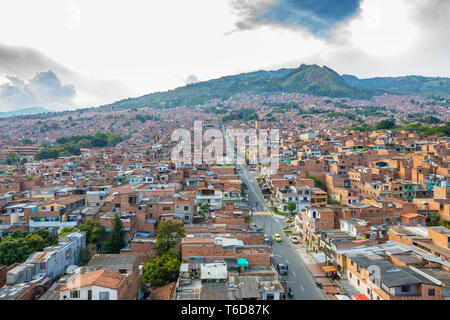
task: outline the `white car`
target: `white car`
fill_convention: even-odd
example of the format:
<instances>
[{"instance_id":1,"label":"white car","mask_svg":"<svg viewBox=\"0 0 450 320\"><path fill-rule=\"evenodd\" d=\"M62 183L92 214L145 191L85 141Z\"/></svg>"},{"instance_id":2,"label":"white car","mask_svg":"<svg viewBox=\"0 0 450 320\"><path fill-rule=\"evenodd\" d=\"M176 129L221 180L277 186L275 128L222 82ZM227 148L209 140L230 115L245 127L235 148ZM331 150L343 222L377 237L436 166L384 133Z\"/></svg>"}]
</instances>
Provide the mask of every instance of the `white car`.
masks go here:
<instances>
[{"instance_id":1,"label":"white car","mask_svg":"<svg viewBox=\"0 0 450 320\"><path fill-rule=\"evenodd\" d=\"M297 244L299 243L299 240L297 236L291 236L289 237L292 243Z\"/></svg>"}]
</instances>

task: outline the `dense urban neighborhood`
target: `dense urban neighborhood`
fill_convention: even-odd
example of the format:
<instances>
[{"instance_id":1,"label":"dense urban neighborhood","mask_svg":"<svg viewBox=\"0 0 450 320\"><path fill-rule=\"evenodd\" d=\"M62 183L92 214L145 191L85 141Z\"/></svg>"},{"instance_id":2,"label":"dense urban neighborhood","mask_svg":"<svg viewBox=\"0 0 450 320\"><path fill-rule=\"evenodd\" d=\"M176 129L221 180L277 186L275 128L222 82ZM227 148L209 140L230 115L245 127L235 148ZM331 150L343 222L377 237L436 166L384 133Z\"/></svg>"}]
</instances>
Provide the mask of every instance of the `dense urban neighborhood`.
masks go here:
<instances>
[{"instance_id":1,"label":"dense urban neighborhood","mask_svg":"<svg viewBox=\"0 0 450 320\"><path fill-rule=\"evenodd\" d=\"M449 99L437 96L381 94L370 98L336 98L297 93L240 93L194 105L154 107L128 101L126 106L118 104L86 109L0 118L0 300L383 300L450 300L450 126ZM214 128L223 133L230 128L279 129L277 171L269 171L264 164L248 160L243 163L176 163L171 156L177 142L171 136L176 129L192 130L200 120L202 130Z\"/></svg>"}]
</instances>

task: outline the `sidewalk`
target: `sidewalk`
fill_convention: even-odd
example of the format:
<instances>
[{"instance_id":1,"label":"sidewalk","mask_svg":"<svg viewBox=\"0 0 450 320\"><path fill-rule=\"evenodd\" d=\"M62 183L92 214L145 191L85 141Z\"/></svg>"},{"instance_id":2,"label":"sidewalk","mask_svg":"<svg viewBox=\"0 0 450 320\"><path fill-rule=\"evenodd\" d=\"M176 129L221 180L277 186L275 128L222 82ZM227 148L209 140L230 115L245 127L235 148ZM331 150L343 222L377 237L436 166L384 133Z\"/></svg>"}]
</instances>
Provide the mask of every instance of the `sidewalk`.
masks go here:
<instances>
[{"instance_id":1,"label":"sidewalk","mask_svg":"<svg viewBox=\"0 0 450 320\"><path fill-rule=\"evenodd\" d=\"M305 264L308 269L314 277L316 282L322 284L322 290L329 300L336 300L335 295L343 293L342 286L338 282L331 279L327 277L325 272L323 271L322 267L314 258L311 254L306 252L306 248L304 244L300 242L300 244L296 246L296 250Z\"/></svg>"}]
</instances>

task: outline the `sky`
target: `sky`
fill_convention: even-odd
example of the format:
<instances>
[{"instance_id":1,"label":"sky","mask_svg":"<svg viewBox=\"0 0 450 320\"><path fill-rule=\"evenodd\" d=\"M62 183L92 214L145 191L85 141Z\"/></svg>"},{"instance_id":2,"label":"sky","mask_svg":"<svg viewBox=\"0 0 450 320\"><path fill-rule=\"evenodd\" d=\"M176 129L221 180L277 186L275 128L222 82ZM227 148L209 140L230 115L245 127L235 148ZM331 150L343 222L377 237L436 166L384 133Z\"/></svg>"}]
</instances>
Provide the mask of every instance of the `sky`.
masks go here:
<instances>
[{"instance_id":1,"label":"sky","mask_svg":"<svg viewBox=\"0 0 450 320\"><path fill-rule=\"evenodd\" d=\"M342 74L350 74L361 77L416 75L450 77L450 1L446 0L156 0L147 1L139 0L1 0L0 5L0 112L36 106L57 110L97 106L125 98L161 91L237 73L298 67L301 63L325 65Z\"/></svg>"}]
</instances>

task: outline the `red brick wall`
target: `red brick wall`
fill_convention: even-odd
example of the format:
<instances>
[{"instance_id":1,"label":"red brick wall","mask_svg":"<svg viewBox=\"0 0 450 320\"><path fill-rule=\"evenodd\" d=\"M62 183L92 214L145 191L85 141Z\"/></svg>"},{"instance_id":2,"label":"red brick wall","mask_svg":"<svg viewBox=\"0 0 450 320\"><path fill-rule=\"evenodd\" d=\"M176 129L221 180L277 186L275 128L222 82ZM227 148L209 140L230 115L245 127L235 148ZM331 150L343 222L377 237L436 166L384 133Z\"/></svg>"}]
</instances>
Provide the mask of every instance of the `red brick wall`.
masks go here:
<instances>
[{"instance_id":1,"label":"red brick wall","mask_svg":"<svg viewBox=\"0 0 450 320\"><path fill-rule=\"evenodd\" d=\"M29 288L25 290L22 294L17 297L16 300L32 300L35 294L36 288L36 283L32 283Z\"/></svg>"},{"instance_id":2,"label":"red brick wall","mask_svg":"<svg viewBox=\"0 0 450 320\"><path fill-rule=\"evenodd\" d=\"M137 253L144 253L152 257L156 256L156 251L154 248L155 243L154 245L152 242L143 242L131 241L130 246L131 251L129 252L134 254Z\"/></svg>"},{"instance_id":3,"label":"red brick wall","mask_svg":"<svg viewBox=\"0 0 450 320\"><path fill-rule=\"evenodd\" d=\"M448 249L449 247L449 237L442 233L438 232L432 228L428 228L428 236L432 238L433 243L434 243L440 246Z\"/></svg>"},{"instance_id":4,"label":"red brick wall","mask_svg":"<svg viewBox=\"0 0 450 320\"><path fill-rule=\"evenodd\" d=\"M0 267L0 288L4 286L6 284L7 270L7 266L3 265L2 265Z\"/></svg>"}]
</instances>

